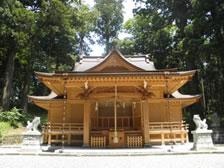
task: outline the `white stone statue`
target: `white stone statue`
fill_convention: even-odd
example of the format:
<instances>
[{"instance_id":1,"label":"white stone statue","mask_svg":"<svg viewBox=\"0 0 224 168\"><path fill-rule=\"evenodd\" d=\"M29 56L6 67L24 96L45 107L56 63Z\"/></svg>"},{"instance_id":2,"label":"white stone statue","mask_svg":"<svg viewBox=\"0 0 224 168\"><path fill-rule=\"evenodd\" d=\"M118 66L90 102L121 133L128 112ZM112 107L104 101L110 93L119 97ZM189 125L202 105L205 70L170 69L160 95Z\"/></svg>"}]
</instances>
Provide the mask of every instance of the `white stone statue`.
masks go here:
<instances>
[{"instance_id":1,"label":"white stone statue","mask_svg":"<svg viewBox=\"0 0 224 168\"><path fill-rule=\"evenodd\" d=\"M35 117L32 122L28 121L27 122L27 126L26 127L28 132L39 132L38 129L38 127L40 123L40 117Z\"/></svg>"},{"instance_id":2,"label":"white stone statue","mask_svg":"<svg viewBox=\"0 0 224 168\"><path fill-rule=\"evenodd\" d=\"M203 149L210 150L210 149L213 150L214 148L213 142L212 140L212 136L211 136L213 132L212 130L208 130L208 126L206 122L206 119L201 120L200 116L198 115L194 115L193 118L193 120L196 126L196 130L190 132L193 134L193 146L192 150L205 150Z\"/></svg>"},{"instance_id":3,"label":"white stone statue","mask_svg":"<svg viewBox=\"0 0 224 168\"><path fill-rule=\"evenodd\" d=\"M35 117L32 122L28 121L27 122L27 127L26 125L27 131L23 133L23 140L21 150L24 151L22 150L29 151L40 151L41 147L40 144L41 146L41 134L38 130L38 127L40 123L40 117Z\"/></svg>"},{"instance_id":4,"label":"white stone statue","mask_svg":"<svg viewBox=\"0 0 224 168\"><path fill-rule=\"evenodd\" d=\"M198 115L194 115L193 118L193 120L196 126L196 130L207 130L208 128L208 126L206 122L206 119L201 120L200 116Z\"/></svg>"}]
</instances>

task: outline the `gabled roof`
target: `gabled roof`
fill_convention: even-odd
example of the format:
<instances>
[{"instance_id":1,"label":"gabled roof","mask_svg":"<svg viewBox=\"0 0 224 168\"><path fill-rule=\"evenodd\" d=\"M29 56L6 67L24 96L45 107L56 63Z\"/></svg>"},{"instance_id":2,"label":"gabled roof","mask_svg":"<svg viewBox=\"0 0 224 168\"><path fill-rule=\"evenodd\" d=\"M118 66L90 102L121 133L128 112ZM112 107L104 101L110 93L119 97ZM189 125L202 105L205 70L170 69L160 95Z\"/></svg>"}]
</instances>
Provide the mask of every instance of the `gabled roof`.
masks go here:
<instances>
[{"instance_id":1,"label":"gabled roof","mask_svg":"<svg viewBox=\"0 0 224 168\"><path fill-rule=\"evenodd\" d=\"M104 72L113 69L113 71L117 69L120 69L116 71L122 71L121 68L123 68L123 71L155 71L154 63L151 61L149 61L148 57L144 55L138 56L140 55L132 56L125 56L121 54L118 50L114 49L113 48L105 57L99 56L88 56L82 57L80 61L75 64L74 72L98 72L96 71Z\"/></svg>"}]
</instances>

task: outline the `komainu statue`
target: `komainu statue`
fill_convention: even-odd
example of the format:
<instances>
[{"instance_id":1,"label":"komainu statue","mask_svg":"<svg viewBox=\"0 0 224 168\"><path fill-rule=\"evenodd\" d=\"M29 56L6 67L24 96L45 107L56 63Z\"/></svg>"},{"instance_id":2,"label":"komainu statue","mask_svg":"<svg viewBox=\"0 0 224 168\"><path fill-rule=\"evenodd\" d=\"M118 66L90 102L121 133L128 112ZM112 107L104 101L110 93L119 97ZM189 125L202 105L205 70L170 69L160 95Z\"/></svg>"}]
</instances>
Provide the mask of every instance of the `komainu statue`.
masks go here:
<instances>
[{"instance_id":1,"label":"komainu statue","mask_svg":"<svg viewBox=\"0 0 224 168\"><path fill-rule=\"evenodd\" d=\"M193 118L193 120L196 126L196 130L201 130L199 129L207 130L208 128L208 126L206 122L206 119L201 120L200 116L198 115L194 115Z\"/></svg>"},{"instance_id":2,"label":"komainu statue","mask_svg":"<svg viewBox=\"0 0 224 168\"><path fill-rule=\"evenodd\" d=\"M36 132L40 132L38 131L38 127L40 123L40 117L35 117L32 122L28 121L27 122L27 126L26 127L28 132L32 132L32 131Z\"/></svg>"}]
</instances>

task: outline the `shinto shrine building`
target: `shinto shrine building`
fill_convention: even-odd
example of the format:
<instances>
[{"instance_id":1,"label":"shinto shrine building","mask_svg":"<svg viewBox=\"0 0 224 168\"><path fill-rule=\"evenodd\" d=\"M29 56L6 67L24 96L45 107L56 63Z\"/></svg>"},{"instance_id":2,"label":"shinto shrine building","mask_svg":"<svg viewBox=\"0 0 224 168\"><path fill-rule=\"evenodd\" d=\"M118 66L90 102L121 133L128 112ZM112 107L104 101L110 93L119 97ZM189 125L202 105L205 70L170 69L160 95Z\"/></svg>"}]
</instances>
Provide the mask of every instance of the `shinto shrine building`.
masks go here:
<instances>
[{"instance_id":1,"label":"shinto shrine building","mask_svg":"<svg viewBox=\"0 0 224 168\"><path fill-rule=\"evenodd\" d=\"M118 148L127 147L131 148L147 146L155 144L165 144L171 142L177 142L184 143L188 141L188 129L183 119L182 109L199 101L200 95L183 95L178 90L192 78L196 71L179 71L172 69L157 70L147 56L124 56L118 50L114 49L108 55L101 57L86 56L81 58L79 62L76 63L73 71L66 73L48 73L36 72L38 79L52 91L49 96L29 96L29 99L38 106L48 111L48 122L42 130L44 142L50 145L53 144L78 145L86 147L99 148Z\"/></svg>"}]
</instances>

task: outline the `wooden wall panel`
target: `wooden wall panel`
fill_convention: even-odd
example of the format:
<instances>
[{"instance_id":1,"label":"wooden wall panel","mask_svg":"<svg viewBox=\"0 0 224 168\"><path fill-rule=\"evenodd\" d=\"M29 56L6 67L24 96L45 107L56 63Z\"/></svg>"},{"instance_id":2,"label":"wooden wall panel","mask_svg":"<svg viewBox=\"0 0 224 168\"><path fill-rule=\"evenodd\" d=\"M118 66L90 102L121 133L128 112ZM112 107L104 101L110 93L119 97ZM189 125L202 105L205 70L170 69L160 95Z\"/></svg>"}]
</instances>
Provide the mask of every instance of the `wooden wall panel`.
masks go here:
<instances>
[{"instance_id":1,"label":"wooden wall panel","mask_svg":"<svg viewBox=\"0 0 224 168\"><path fill-rule=\"evenodd\" d=\"M164 97L163 93L163 89L162 91L163 88L160 89L156 89L152 91L153 93L152 98L163 98Z\"/></svg>"},{"instance_id":2,"label":"wooden wall panel","mask_svg":"<svg viewBox=\"0 0 224 168\"><path fill-rule=\"evenodd\" d=\"M68 109L71 117L70 120L71 123L83 123L83 117L84 105L82 104L69 104Z\"/></svg>"},{"instance_id":3,"label":"wooden wall panel","mask_svg":"<svg viewBox=\"0 0 224 168\"><path fill-rule=\"evenodd\" d=\"M170 121L181 121L182 119L182 110L181 105L173 105L169 107L169 114L168 114Z\"/></svg>"},{"instance_id":4,"label":"wooden wall panel","mask_svg":"<svg viewBox=\"0 0 224 168\"><path fill-rule=\"evenodd\" d=\"M51 108L49 111L49 116L48 121L52 123L62 123L63 119L62 121L63 117L63 108L61 107L62 108L56 107L58 108Z\"/></svg>"},{"instance_id":5,"label":"wooden wall panel","mask_svg":"<svg viewBox=\"0 0 224 168\"><path fill-rule=\"evenodd\" d=\"M174 121L181 121L182 119L182 109L181 104L169 104L169 108L167 104L165 103L150 103L149 106L149 122L157 122Z\"/></svg>"},{"instance_id":6,"label":"wooden wall panel","mask_svg":"<svg viewBox=\"0 0 224 168\"><path fill-rule=\"evenodd\" d=\"M135 109L133 106L134 110L133 109L134 112L133 117L134 115L134 120L133 125L135 129L140 129L141 127L141 103L139 102L138 101L135 105Z\"/></svg>"},{"instance_id":7,"label":"wooden wall panel","mask_svg":"<svg viewBox=\"0 0 224 168\"><path fill-rule=\"evenodd\" d=\"M165 104L163 103L150 103L149 106L149 122L162 122L167 121L166 108Z\"/></svg>"},{"instance_id":8,"label":"wooden wall panel","mask_svg":"<svg viewBox=\"0 0 224 168\"><path fill-rule=\"evenodd\" d=\"M78 88L72 87L68 87L67 90L67 98L70 99L70 100L79 98L79 94L83 92L83 90Z\"/></svg>"}]
</instances>

